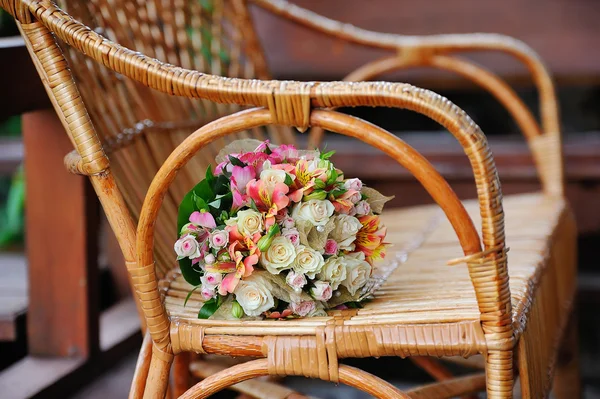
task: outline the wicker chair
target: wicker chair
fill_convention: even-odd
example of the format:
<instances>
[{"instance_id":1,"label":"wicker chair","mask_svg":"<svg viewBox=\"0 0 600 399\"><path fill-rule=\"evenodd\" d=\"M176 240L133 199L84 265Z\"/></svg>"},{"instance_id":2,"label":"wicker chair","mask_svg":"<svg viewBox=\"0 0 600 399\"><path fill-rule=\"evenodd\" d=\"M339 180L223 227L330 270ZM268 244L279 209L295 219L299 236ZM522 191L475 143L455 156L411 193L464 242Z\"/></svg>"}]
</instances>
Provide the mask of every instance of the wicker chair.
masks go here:
<instances>
[{"instance_id":1,"label":"wicker chair","mask_svg":"<svg viewBox=\"0 0 600 399\"><path fill-rule=\"evenodd\" d=\"M159 2L69 1L70 12L99 32L91 30L47 0L0 0L0 5L16 17L41 78L76 150L64 159L69 171L89 176L121 246L148 330L132 386L131 397L164 397L174 356L189 352L260 358L220 371L212 362L191 368L200 375L218 371L189 389L182 397L205 397L234 383L263 375L300 375L353 385L378 397L452 397L486 389L489 398L511 398L515 375L520 374L522 396L537 398L548 396L559 345L568 325L575 285L575 224L563 196L562 163L557 109L551 80L539 58L520 42L495 35L407 37L368 32L334 22L279 0L253 0L258 5L298 23L358 44L400 51L398 55L366 65L347 79L364 80L391 69L430 65L458 72L487 88L508 108L528 139L542 182L544 192L503 198L494 162L483 133L461 109L432 92L401 83L311 83L270 81L244 0L217 1L206 3L174 1L166 8ZM414 174L438 205L388 211L384 215L389 237L396 245L395 262L402 263L364 310L331 312L327 317L285 322L268 321L232 322L196 319L192 305L182 306L188 288L174 267L171 247L177 204L218 150L235 136L269 138L275 142L293 142L292 131L282 126L315 127L354 137L388 154ZM369 123L325 108L362 105L404 108L426 115L448 129L462 145L472 165L479 199L463 204L431 164L400 139ZM528 66L540 91L542 129L508 86L488 71L448 53L490 48L511 53ZM379 378L337 362L343 357L411 356L442 381L403 393ZM485 373L449 380L447 373L421 356L469 357L480 354L485 356ZM578 395L577 371L557 368L554 386L558 399ZM71 72L55 38L65 43L75 71ZM186 362L176 362L176 376L187 375ZM505 233L511 246L509 281ZM282 388L270 397L286 397L293 393ZM319 142L320 131L314 130L310 142ZM574 352L575 344L569 341L564 353ZM212 70L213 76L191 70ZM109 36L127 48L103 38ZM260 107L238 111L240 106Z\"/></svg>"}]
</instances>

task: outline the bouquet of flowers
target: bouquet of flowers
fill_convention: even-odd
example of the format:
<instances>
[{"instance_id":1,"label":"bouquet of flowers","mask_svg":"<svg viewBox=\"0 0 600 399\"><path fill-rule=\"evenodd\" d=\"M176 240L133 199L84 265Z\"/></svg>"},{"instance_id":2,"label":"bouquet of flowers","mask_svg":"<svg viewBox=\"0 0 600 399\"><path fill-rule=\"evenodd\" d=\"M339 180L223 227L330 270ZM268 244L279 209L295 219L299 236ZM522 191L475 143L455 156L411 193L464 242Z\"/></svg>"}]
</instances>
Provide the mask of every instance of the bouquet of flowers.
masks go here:
<instances>
[{"instance_id":1,"label":"bouquet of flowers","mask_svg":"<svg viewBox=\"0 0 600 399\"><path fill-rule=\"evenodd\" d=\"M301 151L290 145L276 145L255 140L239 140L225 147L217 158L218 165L214 172L209 166L205 178L186 195L179 208L178 221L179 238L174 247L183 277L194 287L186 300L198 289L203 302L198 318L248 318L265 317L277 319L325 315L325 309L357 307L365 297L362 291L373 271L373 264L385 256L386 246L385 240L386 230L379 217L385 203L391 199L364 185L356 178L346 179L330 160L334 152Z\"/></svg>"}]
</instances>

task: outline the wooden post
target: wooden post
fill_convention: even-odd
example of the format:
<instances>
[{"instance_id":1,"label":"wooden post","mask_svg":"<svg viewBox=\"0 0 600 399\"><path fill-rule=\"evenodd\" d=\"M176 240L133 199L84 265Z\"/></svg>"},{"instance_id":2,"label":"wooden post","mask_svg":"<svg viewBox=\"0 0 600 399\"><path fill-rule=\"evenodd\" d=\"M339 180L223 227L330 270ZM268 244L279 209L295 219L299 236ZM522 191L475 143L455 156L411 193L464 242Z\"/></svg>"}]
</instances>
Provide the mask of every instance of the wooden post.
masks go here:
<instances>
[{"instance_id":1,"label":"wooden post","mask_svg":"<svg viewBox=\"0 0 600 399\"><path fill-rule=\"evenodd\" d=\"M97 241L98 219L99 206L87 178L68 173L63 164L63 156L73 149L58 118L52 109L28 113L23 115L23 137L25 149L25 167L27 196L26 219L26 245L29 264L29 307L27 319L27 329L30 355L82 357L86 358L99 351Z\"/></svg>"}]
</instances>

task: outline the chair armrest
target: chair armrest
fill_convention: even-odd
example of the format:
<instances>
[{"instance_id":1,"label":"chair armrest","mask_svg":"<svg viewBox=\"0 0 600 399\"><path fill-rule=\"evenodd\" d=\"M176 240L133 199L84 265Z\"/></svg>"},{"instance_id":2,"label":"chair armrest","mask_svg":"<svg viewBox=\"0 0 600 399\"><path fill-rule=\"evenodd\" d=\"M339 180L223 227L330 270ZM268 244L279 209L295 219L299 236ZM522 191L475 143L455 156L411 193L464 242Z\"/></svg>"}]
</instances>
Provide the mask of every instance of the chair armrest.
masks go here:
<instances>
[{"instance_id":1,"label":"chair armrest","mask_svg":"<svg viewBox=\"0 0 600 399\"><path fill-rule=\"evenodd\" d=\"M250 0L262 8L302 26L355 44L396 51L398 59L394 68L387 68L386 72L395 69L418 66L431 66L459 73L481 85L497 97L509 110L527 137L545 190L548 194L563 195L563 165L558 107L553 81L547 68L537 54L523 42L505 35L480 33L472 34L453 34L422 36L413 36L374 32L336 21L290 3L286 0ZM511 89L495 75L472 63L449 56L454 53L491 50L507 53L523 63L529 70L539 93L541 129L537 126L530 112ZM366 76L354 73L347 80L357 80ZM318 142L320 131L316 133L311 143ZM370 77L376 77L376 73L369 73ZM374 67L371 63L362 68Z\"/></svg>"}]
</instances>

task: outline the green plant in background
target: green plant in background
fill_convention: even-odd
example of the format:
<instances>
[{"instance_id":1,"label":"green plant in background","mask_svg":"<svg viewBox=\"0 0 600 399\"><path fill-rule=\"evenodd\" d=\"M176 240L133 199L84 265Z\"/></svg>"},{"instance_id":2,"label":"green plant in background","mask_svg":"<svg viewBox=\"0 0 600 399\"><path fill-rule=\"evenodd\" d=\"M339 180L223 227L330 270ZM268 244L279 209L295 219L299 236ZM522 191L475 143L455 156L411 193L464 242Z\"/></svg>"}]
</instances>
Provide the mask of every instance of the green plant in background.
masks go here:
<instances>
[{"instance_id":1,"label":"green plant in background","mask_svg":"<svg viewBox=\"0 0 600 399\"><path fill-rule=\"evenodd\" d=\"M23 169L21 165L14 175L11 181L7 196L6 201L0 209L0 248L5 248L15 244L22 243L24 234L24 215L25 193L25 185Z\"/></svg>"},{"instance_id":2,"label":"green plant in background","mask_svg":"<svg viewBox=\"0 0 600 399\"><path fill-rule=\"evenodd\" d=\"M25 193L25 186L23 168L21 165L17 170L12 177L0 177L0 249L16 245L22 245L24 236L24 215ZM0 123L0 136L5 137L16 137L20 136L21 130L21 116L13 116Z\"/></svg>"}]
</instances>

